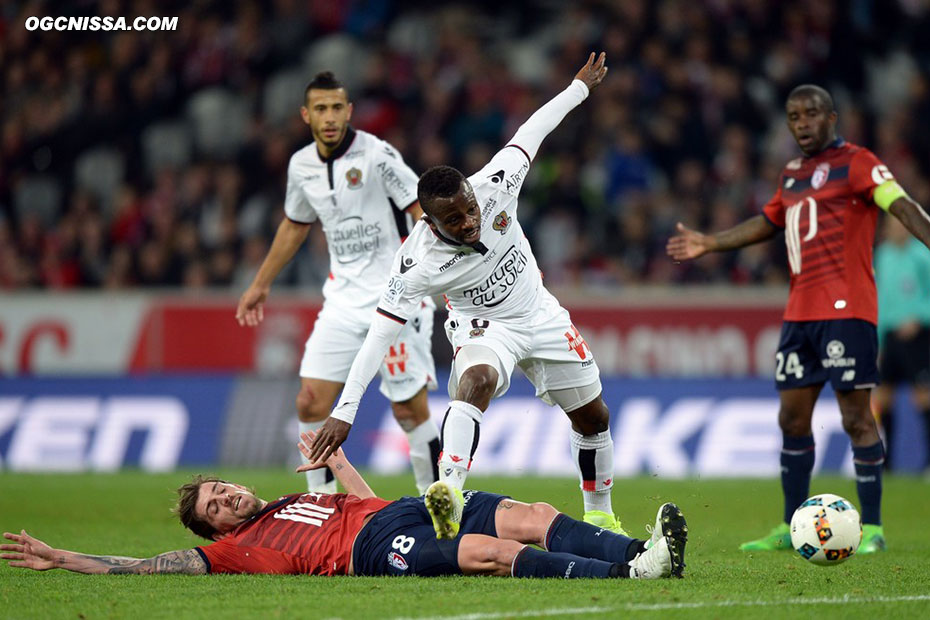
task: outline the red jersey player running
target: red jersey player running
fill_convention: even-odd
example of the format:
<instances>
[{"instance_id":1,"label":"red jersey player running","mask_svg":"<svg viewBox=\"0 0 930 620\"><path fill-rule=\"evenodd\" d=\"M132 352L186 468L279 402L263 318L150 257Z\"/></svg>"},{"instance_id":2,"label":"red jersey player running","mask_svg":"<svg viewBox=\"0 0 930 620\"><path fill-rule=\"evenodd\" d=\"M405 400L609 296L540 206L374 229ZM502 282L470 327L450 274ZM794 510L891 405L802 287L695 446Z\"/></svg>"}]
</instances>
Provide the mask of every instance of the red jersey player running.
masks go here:
<instances>
[{"instance_id":1,"label":"red jersey player running","mask_svg":"<svg viewBox=\"0 0 930 620\"><path fill-rule=\"evenodd\" d=\"M423 498L406 497L393 502L377 498L340 450L327 460L300 466L298 472L327 465L350 494L301 493L285 496L268 503L243 486L201 475L179 489L178 514L184 526L212 543L190 549L174 551L143 559L89 555L53 548L23 531L19 534L3 533L13 543L0 546L11 566L39 570L57 568L91 574L232 573L395 576L486 575L526 577L597 578L625 577L645 580L682 575L688 526L675 503L662 504L649 540L632 539L573 519L544 503L525 504L497 494L467 491L460 533L454 540L437 539ZM309 458L310 434L303 433L300 451ZM527 545L538 544L545 552Z\"/></svg>"},{"instance_id":2,"label":"red jersey player running","mask_svg":"<svg viewBox=\"0 0 930 620\"><path fill-rule=\"evenodd\" d=\"M780 394L779 424L782 430L781 477L784 499L784 520L768 536L740 545L742 550L775 550L792 548L788 524L795 509L807 498L815 456L811 422L814 404L826 380L831 382L841 411L843 426L851 439L864 528L859 553L870 553L886 549L880 514L884 452L870 407L870 390L877 384L877 298L872 266L872 251L878 208L892 213L915 236L930 248L930 220L924 210L908 196L881 161L867 149L836 137L837 116L830 93L815 85L802 85L790 92L786 105L787 125L804 155L785 165L774 197L764 206L763 213L721 233L705 235L678 224L679 233L668 240L667 253L676 260L694 259L708 252L736 249L774 237L778 230L784 230L792 281L776 358L775 384Z\"/></svg>"}]
</instances>

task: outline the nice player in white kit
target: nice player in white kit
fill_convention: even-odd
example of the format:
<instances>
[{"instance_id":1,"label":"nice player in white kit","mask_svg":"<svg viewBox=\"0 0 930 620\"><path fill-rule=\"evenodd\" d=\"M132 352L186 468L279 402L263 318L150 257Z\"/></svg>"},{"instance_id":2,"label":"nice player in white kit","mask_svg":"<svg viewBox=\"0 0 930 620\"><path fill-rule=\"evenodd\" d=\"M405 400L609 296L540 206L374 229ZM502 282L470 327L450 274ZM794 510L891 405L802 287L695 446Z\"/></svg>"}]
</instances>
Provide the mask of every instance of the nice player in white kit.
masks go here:
<instances>
[{"instance_id":1,"label":"nice player in white kit","mask_svg":"<svg viewBox=\"0 0 930 620\"><path fill-rule=\"evenodd\" d=\"M417 220L422 214L416 198L417 177L391 145L364 131L356 131L348 124L352 110L346 91L330 72L319 73L306 89L301 115L316 140L293 155L289 164L284 218L263 264L239 302L236 317L241 325L256 326L263 318L263 305L275 278L303 244L314 221L322 224L330 256L331 273L323 288L324 303L307 342L300 369L301 389L296 402L301 432L317 430L326 419L348 375L352 363L367 334L379 298L389 278L392 259L408 230L407 213ZM391 402L395 418L407 434L417 487L421 493L438 477L439 433L429 416L426 389L436 389L434 364L430 349L435 305L426 297L409 313L409 320L385 348L379 361L382 379L380 390ZM326 468L307 472L309 491L333 493L337 486L331 472Z\"/></svg>"},{"instance_id":2,"label":"nice player in white kit","mask_svg":"<svg viewBox=\"0 0 930 620\"><path fill-rule=\"evenodd\" d=\"M338 405L315 439L311 459L326 458L347 438L362 395L393 337L415 316L421 299L441 292L447 296L451 313L445 327L455 354L449 385L451 401L443 423L440 480L427 493L427 502L440 501L440 519L450 523L435 523L439 536L455 535L461 503L460 492L477 446L481 419L491 399L507 391L515 364L520 366L535 386L537 395L550 404L558 404L572 421L571 448L580 476L586 514L585 520L605 528L622 530L612 511L610 493L613 476L613 445L609 428L609 412L602 398L598 369L591 352L566 311L545 288L534 255L516 217L519 191L542 140L602 81L607 72L604 53L596 60L593 53L569 87L534 113L487 165L467 179L456 169L441 165L425 172L418 184L418 198L426 214L394 257L394 268L365 342L352 367Z\"/></svg>"}]
</instances>

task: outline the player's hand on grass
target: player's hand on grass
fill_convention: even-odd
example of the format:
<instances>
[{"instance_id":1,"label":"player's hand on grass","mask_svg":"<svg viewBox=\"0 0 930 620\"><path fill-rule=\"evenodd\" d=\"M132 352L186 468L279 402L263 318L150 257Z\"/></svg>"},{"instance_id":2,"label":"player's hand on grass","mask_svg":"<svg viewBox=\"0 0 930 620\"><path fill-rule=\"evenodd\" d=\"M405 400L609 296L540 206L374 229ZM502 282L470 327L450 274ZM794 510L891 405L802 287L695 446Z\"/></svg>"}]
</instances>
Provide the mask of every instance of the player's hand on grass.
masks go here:
<instances>
[{"instance_id":1,"label":"player's hand on grass","mask_svg":"<svg viewBox=\"0 0 930 620\"><path fill-rule=\"evenodd\" d=\"M257 287L252 285L241 295L236 312L236 319L240 326L245 326L256 327L263 319L263 304L267 297L269 292L268 288Z\"/></svg>"},{"instance_id":2,"label":"player's hand on grass","mask_svg":"<svg viewBox=\"0 0 930 620\"><path fill-rule=\"evenodd\" d=\"M689 229L679 222L676 226L678 233L670 238L667 243L666 249L669 256L677 261L694 259L710 251L709 237L699 232Z\"/></svg>"},{"instance_id":3,"label":"player's hand on grass","mask_svg":"<svg viewBox=\"0 0 930 620\"><path fill-rule=\"evenodd\" d=\"M351 425L341 420L331 417L329 417L321 428L317 431L316 435L313 439L309 456L305 455L312 463L319 462L325 463L339 448L346 439L351 429Z\"/></svg>"},{"instance_id":4,"label":"player's hand on grass","mask_svg":"<svg viewBox=\"0 0 930 620\"><path fill-rule=\"evenodd\" d=\"M597 87L603 80L609 70L606 64L606 55L603 51L595 60L595 53L592 52L585 66L580 69L574 78L583 81L590 91Z\"/></svg>"},{"instance_id":5,"label":"player's hand on grass","mask_svg":"<svg viewBox=\"0 0 930 620\"><path fill-rule=\"evenodd\" d=\"M4 532L3 537L17 544L6 544L0 545L0 550L11 553L0 554L0 558L8 560L10 566L42 571L55 568L54 556L56 551L43 542L27 534L25 530L21 530L20 534Z\"/></svg>"},{"instance_id":6,"label":"player's hand on grass","mask_svg":"<svg viewBox=\"0 0 930 620\"><path fill-rule=\"evenodd\" d=\"M331 466L338 462L347 460L341 447L334 452L332 456L325 460L315 461L311 460L311 462L303 464L296 468L296 472L303 472L318 469L327 466ZM312 431L308 431L300 434L301 441L298 444L298 448L305 458L311 459L311 445L317 433Z\"/></svg>"}]
</instances>

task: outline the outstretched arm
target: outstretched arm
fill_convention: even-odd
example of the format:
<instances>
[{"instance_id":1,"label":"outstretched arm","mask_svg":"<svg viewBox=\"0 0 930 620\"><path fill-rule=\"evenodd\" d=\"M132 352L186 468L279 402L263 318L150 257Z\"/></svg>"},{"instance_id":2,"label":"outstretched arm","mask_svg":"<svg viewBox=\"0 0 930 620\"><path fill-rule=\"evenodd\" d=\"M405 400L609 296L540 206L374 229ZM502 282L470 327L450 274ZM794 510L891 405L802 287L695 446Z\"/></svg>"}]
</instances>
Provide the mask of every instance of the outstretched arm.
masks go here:
<instances>
[{"instance_id":1,"label":"outstretched arm","mask_svg":"<svg viewBox=\"0 0 930 620\"><path fill-rule=\"evenodd\" d=\"M597 87L607 74L606 55L602 52L595 62L595 54L591 53L585 66L581 68L570 85L563 91L536 111L518 130L508 144L516 146L523 150L531 160L534 158L544 138L555 129L568 113L586 99L590 91Z\"/></svg>"},{"instance_id":2,"label":"outstretched arm","mask_svg":"<svg viewBox=\"0 0 930 620\"><path fill-rule=\"evenodd\" d=\"M316 434L311 447L311 454L307 455L311 462L325 461L332 456L347 437L355 418L361 398L380 367L386 354L403 327L403 323L376 312L364 342L353 362L340 399L333 412Z\"/></svg>"},{"instance_id":3,"label":"outstretched arm","mask_svg":"<svg viewBox=\"0 0 930 620\"><path fill-rule=\"evenodd\" d=\"M342 484L347 493L355 495L363 499L377 496L354 467L348 460L343 450L339 447L333 455L324 462L319 461L307 463L298 467L295 471L300 472L321 468L325 466L330 468L338 482ZM305 432L300 434L301 440L298 444L299 449L304 456L310 459L310 447L316 434L312 432Z\"/></svg>"},{"instance_id":4,"label":"outstretched arm","mask_svg":"<svg viewBox=\"0 0 930 620\"><path fill-rule=\"evenodd\" d=\"M678 233L667 241L667 254L676 261L694 259L709 252L717 252L738 249L771 238L776 234L777 230L763 215L757 215L727 230L717 233L708 235L689 229L679 222L676 226Z\"/></svg>"},{"instance_id":5,"label":"outstretched arm","mask_svg":"<svg viewBox=\"0 0 930 620\"><path fill-rule=\"evenodd\" d=\"M896 199L890 206L889 210L910 232L926 246L930 249L930 217L924 209L916 202L906 195Z\"/></svg>"},{"instance_id":6,"label":"outstretched arm","mask_svg":"<svg viewBox=\"0 0 930 620\"><path fill-rule=\"evenodd\" d=\"M207 574L206 563L197 551L193 549L167 552L150 558L141 559L115 556L100 556L83 554L66 550L52 548L42 541L27 534L24 529L18 534L6 532L2 535L16 544L0 544L0 550L5 552L0 557L9 561L10 566L41 571L57 568L85 574L151 574L164 573L187 574Z\"/></svg>"}]
</instances>

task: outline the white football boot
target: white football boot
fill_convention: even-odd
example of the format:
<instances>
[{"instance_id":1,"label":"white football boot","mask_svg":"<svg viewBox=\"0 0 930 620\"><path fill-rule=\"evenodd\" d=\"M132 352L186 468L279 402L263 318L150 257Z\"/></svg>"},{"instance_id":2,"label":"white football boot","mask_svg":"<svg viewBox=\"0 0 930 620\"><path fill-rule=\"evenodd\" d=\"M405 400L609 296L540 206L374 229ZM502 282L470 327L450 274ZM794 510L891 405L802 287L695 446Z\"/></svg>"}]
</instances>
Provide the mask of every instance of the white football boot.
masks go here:
<instances>
[{"instance_id":1,"label":"white football boot","mask_svg":"<svg viewBox=\"0 0 930 620\"><path fill-rule=\"evenodd\" d=\"M682 577L685 564L684 559L688 528L681 510L674 503L665 503L658 510L655 525L651 530L651 538L645 542L646 549L629 562L631 579L654 579L671 576Z\"/></svg>"}]
</instances>

